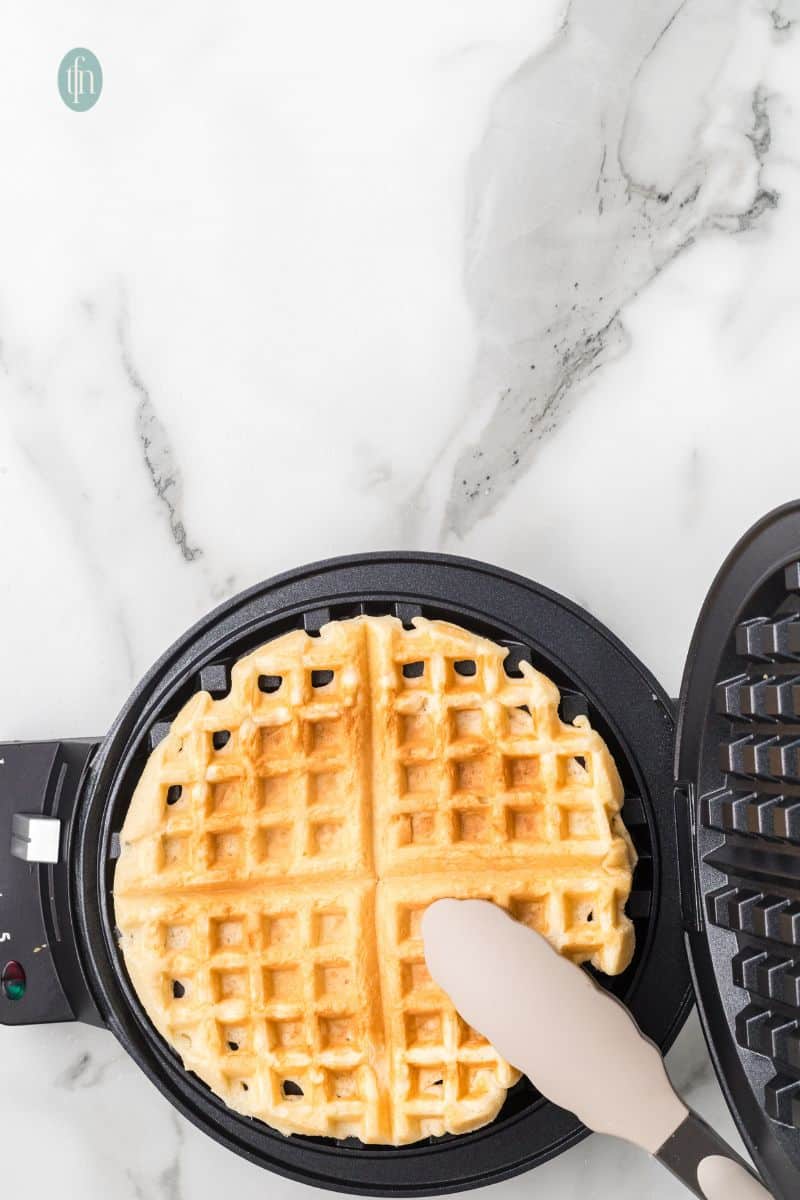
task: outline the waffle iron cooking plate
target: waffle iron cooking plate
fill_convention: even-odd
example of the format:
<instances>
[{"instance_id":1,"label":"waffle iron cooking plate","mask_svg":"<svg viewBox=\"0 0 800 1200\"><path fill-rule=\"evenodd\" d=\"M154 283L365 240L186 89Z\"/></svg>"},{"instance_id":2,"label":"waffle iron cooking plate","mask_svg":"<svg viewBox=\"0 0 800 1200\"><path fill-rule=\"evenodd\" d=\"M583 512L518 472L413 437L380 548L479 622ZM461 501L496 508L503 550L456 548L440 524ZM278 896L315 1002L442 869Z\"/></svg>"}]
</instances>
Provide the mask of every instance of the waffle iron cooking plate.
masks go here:
<instances>
[{"instance_id":1,"label":"waffle iron cooking plate","mask_svg":"<svg viewBox=\"0 0 800 1200\"><path fill-rule=\"evenodd\" d=\"M676 811L681 855L683 914L697 1002L714 1065L739 1130L773 1194L781 1200L800 1194L800 501L771 512L742 538L721 568L702 609L690 648L681 689L676 752Z\"/></svg>"},{"instance_id":2,"label":"waffle iron cooking plate","mask_svg":"<svg viewBox=\"0 0 800 1200\"><path fill-rule=\"evenodd\" d=\"M338 1191L383 1195L441 1194L486 1184L539 1165L587 1135L574 1116L542 1099L526 1079L515 1085L496 1121L473 1133L396 1148L281 1134L231 1111L189 1072L155 1032L130 985L115 935L111 887L120 827L146 758L186 699L201 687L218 697L228 690L232 662L264 641L297 627L314 634L325 621L366 612L447 619L510 646L509 670L525 657L560 686L565 720L586 711L618 762L625 789L624 818L640 854L629 909L638 935L634 961L622 977L600 980L626 1001L644 1030L666 1051L682 1025L692 1001L684 929L712 1053L739 1125L778 1198L794 1194L800 1174L800 1074L792 1013L800 1019L800 963L790 947L800 944L800 806L800 686L800 589L800 508L800 503L774 513L744 539L721 571L699 622L684 678L677 752L672 703L642 664L591 615L539 585L491 566L449 556L403 553L365 555L315 564L265 582L225 603L178 640L141 681L104 739L0 745L0 964L20 963L28 984L0 993L0 1022L17 1025L76 1019L109 1028L167 1098L215 1141L280 1174ZM791 782L793 738L798 742L797 784Z\"/></svg>"}]
</instances>

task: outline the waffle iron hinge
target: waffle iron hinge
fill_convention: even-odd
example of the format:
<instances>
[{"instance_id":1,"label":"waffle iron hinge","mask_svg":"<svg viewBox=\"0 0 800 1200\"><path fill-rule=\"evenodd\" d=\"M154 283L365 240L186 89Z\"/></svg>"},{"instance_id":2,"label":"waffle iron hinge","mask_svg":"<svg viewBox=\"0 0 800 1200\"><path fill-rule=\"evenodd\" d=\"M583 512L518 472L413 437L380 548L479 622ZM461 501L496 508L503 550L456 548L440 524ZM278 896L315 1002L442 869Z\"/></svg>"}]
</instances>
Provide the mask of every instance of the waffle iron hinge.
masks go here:
<instances>
[{"instance_id":1,"label":"waffle iron hinge","mask_svg":"<svg viewBox=\"0 0 800 1200\"><path fill-rule=\"evenodd\" d=\"M701 933L704 928L703 909L696 868L696 813L695 790L693 783L679 780L675 785L673 794L678 860L678 873L681 907L684 928L690 933Z\"/></svg>"}]
</instances>

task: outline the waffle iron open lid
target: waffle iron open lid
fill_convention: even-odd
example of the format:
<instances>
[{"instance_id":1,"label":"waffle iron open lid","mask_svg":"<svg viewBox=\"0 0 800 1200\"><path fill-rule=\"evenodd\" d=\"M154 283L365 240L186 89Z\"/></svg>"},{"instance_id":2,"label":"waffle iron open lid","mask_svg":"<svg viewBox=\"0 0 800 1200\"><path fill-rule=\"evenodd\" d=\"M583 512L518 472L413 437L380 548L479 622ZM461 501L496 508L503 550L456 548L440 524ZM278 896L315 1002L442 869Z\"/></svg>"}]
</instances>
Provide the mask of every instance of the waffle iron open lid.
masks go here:
<instances>
[{"instance_id":1,"label":"waffle iron open lid","mask_svg":"<svg viewBox=\"0 0 800 1200\"><path fill-rule=\"evenodd\" d=\"M800 1183L800 503L780 507L757 523L733 549L715 579L697 622L682 682L676 743L676 806L683 914L696 999L715 1068L743 1138L776 1197L796 1197Z\"/></svg>"}]
</instances>

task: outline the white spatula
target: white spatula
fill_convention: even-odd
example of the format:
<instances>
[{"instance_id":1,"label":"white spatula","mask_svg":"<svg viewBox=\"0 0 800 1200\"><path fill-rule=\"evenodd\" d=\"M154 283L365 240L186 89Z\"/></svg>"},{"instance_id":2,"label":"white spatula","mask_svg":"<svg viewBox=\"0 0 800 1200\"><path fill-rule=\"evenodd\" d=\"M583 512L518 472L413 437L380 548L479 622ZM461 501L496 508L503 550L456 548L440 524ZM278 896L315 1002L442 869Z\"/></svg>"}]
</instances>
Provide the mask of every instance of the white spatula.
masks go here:
<instances>
[{"instance_id":1,"label":"white spatula","mask_svg":"<svg viewBox=\"0 0 800 1200\"><path fill-rule=\"evenodd\" d=\"M642 1033L625 1007L593 981L590 975L559 955L544 938L515 921L490 902L441 900L427 908L422 925L427 963L434 980L446 991L463 1018L490 1040L501 1055L529 1077L540 1092L556 1104L575 1113L588 1128L636 1143L664 1164L702 1200L769 1200L769 1194L746 1164L697 1114L687 1108L671 1087L659 1050Z\"/></svg>"}]
</instances>

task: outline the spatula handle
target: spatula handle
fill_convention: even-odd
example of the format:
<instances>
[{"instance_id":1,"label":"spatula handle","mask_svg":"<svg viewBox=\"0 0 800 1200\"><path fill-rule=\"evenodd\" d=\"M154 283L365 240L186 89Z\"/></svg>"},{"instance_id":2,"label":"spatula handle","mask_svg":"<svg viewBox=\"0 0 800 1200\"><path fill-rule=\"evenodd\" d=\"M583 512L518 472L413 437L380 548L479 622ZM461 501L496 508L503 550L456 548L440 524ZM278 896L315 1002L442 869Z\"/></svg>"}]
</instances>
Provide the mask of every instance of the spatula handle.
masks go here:
<instances>
[{"instance_id":1,"label":"spatula handle","mask_svg":"<svg viewBox=\"0 0 800 1200\"><path fill-rule=\"evenodd\" d=\"M690 1110L689 1114L657 1152L656 1157L686 1185L700 1200L771 1200L770 1195L741 1157L697 1114Z\"/></svg>"}]
</instances>

